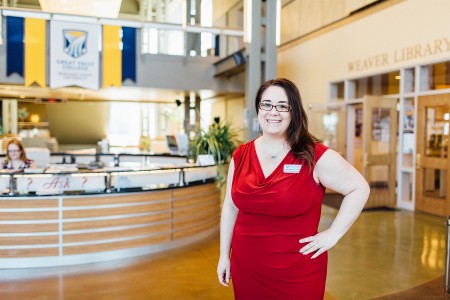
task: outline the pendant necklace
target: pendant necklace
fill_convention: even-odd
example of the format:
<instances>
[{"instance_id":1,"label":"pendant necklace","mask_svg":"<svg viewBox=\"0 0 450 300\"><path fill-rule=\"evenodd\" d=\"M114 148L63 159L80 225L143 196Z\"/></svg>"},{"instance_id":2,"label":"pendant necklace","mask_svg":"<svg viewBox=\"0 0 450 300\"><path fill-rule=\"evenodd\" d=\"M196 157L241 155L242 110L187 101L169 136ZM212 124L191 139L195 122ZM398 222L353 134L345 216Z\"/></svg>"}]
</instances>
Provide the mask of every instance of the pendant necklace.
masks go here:
<instances>
[{"instance_id":1,"label":"pendant necklace","mask_svg":"<svg viewBox=\"0 0 450 300\"><path fill-rule=\"evenodd\" d=\"M274 159L281 153L284 152L285 148L285 143L283 143L283 145L281 149L276 152L277 153L272 154L266 151L267 150L263 147L261 147L263 151L269 158Z\"/></svg>"}]
</instances>

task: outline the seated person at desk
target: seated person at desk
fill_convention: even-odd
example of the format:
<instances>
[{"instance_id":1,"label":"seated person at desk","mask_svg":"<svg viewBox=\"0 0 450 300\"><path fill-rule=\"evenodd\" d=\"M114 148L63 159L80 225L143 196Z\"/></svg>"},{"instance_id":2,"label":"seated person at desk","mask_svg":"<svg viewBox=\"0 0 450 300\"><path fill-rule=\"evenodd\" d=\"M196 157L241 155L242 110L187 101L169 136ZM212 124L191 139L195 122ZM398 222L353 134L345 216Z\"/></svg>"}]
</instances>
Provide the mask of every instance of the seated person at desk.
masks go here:
<instances>
[{"instance_id":1,"label":"seated person at desk","mask_svg":"<svg viewBox=\"0 0 450 300\"><path fill-rule=\"evenodd\" d=\"M36 163L32 160L27 158L24 148L21 142L15 139L13 139L8 143L7 148L6 158L2 164L2 169L13 170L23 170L27 168L36 168Z\"/></svg>"}]
</instances>

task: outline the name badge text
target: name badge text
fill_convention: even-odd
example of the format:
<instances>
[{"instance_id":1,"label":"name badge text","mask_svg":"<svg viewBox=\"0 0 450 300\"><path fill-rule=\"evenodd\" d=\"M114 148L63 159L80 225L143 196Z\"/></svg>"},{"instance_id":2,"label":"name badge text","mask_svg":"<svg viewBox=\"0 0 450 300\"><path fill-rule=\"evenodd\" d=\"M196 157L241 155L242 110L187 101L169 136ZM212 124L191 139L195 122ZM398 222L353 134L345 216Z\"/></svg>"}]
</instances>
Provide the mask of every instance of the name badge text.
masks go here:
<instances>
[{"instance_id":1,"label":"name badge text","mask_svg":"<svg viewBox=\"0 0 450 300\"><path fill-rule=\"evenodd\" d=\"M285 164L284 167L283 172L286 173L299 173L302 165L298 164Z\"/></svg>"}]
</instances>

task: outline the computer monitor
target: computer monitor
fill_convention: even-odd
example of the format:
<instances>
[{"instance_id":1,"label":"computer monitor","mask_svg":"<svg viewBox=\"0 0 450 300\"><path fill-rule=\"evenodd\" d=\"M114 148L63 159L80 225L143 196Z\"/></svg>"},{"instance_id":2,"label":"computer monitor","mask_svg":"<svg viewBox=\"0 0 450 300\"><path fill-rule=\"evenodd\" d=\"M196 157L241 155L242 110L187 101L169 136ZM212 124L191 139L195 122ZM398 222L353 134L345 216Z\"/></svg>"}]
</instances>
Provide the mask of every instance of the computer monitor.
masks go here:
<instances>
[{"instance_id":1,"label":"computer monitor","mask_svg":"<svg viewBox=\"0 0 450 300\"><path fill-rule=\"evenodd\" d=\"M180 155L188 155L189 147L189 140L187 134L179 134L178 136L177 134L178 151Z\"/></svg>"},{"instance_id":2,"label":"computer monitor","mask_svg":"<svg viewBox=\"0 0 450 300\"><path fill-rule=\"evenodd\" d=\"M178 154L178 144L175 135L166 135L166 139L167 145L171 154Z\"/></svg>"}]
</instances>

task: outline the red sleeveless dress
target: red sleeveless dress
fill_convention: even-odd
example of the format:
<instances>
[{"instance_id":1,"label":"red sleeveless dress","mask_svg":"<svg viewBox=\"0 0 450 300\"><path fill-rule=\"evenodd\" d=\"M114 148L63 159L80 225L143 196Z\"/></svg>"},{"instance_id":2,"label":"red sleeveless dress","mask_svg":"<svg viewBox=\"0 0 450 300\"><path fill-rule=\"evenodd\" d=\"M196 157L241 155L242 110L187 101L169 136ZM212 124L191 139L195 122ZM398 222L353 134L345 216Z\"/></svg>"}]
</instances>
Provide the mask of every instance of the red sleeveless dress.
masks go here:
<instances>
[{"instance_id":1,"label":"red sleeveless dress","mask_svg":"<svg viewBox=\"0 0 450 300\"><path fill-rule=\"evenodd\" d=\"M327 270L327 252L314 259L310 259L313 254L303 255L299 251L305 244L298 243L301 238L317 234L325 188L314 181L313 172L290 152L270 175L265 178L255 150L254 140L237 148L233 155L235 166L232 189L232 198L239 211L233 232L231 256L231 272L235 297L237 299L323 299L324 295ZM328 148L317 142L315 150L316 163ZM284 171L285 165L301 165L299 173L288 173Z\"/></svg>"}]
</instances>

